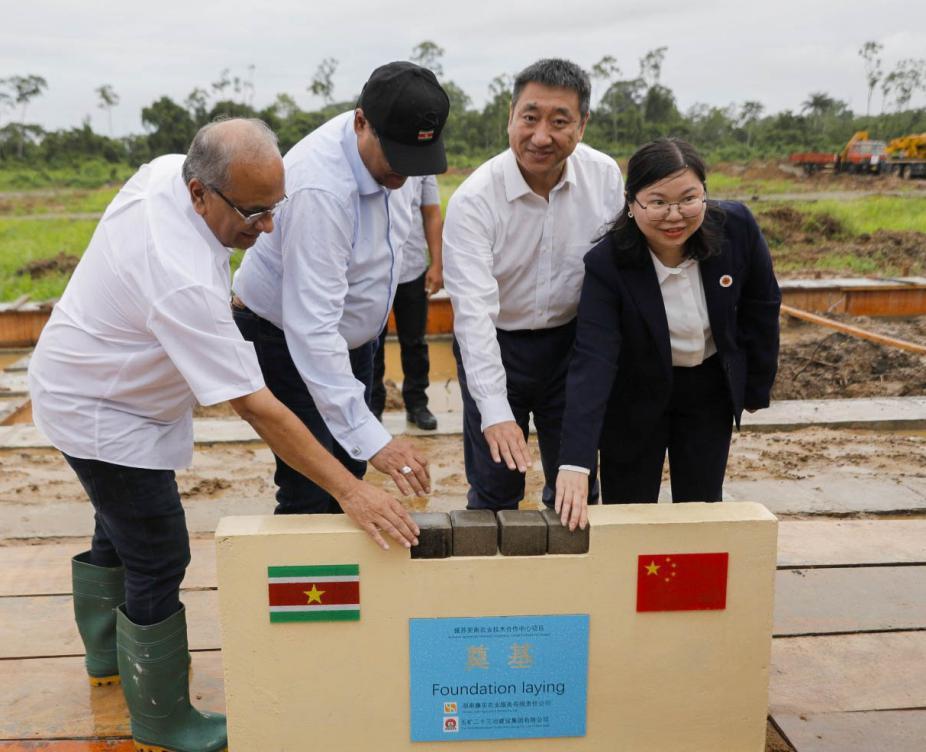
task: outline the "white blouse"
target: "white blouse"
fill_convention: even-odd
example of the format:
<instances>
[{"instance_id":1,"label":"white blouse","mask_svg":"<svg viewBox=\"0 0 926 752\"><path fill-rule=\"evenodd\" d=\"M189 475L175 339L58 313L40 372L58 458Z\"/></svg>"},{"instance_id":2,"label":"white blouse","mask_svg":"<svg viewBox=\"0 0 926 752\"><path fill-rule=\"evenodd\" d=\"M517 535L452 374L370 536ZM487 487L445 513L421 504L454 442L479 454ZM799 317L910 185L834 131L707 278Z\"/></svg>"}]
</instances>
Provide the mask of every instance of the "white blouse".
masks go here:
<instances>
[{"instance_id":1,"label":"white blouse","mask_svg":"<svg viewBox=\"0 0 926 752\"><path fill-rule=\"evenodd\" d=\"M711 331L705 295L698 262L688 258L676 267L666 267L650 249L650 251L662 294L669 330L673 366L690 367L697 366L717 351Z\"/></svg>"}]
</instances>

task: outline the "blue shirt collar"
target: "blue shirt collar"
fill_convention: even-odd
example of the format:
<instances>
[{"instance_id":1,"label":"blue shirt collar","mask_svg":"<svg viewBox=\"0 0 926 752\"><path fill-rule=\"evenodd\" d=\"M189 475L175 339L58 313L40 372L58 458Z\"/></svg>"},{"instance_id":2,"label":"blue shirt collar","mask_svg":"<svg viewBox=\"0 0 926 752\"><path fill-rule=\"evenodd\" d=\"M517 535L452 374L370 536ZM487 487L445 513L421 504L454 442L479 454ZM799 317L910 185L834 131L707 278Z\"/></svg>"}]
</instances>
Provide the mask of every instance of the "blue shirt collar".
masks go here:
<instances>
[{"instance_id":1,"label":"blue shirt collar","mask_svg":"<svg viewBox=\"0 0 926 752\"><path fill-rule=\"evenodd\" d=\"M370 195L386 190L372 176L360 157L357 141L357 136L354 130L354 120L352 116L346 120L344 132L342 139L342 146L361 195Z\"/></svg>"}]
</instances>

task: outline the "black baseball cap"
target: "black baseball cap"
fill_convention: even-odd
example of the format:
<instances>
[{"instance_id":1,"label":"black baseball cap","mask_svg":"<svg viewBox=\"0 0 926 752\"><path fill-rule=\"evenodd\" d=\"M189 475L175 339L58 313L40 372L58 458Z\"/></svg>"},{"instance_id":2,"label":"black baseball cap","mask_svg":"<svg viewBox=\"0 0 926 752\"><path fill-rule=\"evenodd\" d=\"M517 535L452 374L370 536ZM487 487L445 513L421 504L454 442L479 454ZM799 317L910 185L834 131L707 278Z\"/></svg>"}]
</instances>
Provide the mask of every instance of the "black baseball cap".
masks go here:
<instances>
[{"instance_id":1,"label":"black baseball cap","mask_svg":"<svg viewBox=\"0 0 926 752\"><path fill-rule=\"evenodd\" d=\"M374 70L361 92L358 105L377 133L385 155L392 170L401 175L412 176L438 174L447 171L446 156L441 134L449 113L450 99L430 70L410 62L396 61L381 66Z\"/></svg>"}]
</instances>

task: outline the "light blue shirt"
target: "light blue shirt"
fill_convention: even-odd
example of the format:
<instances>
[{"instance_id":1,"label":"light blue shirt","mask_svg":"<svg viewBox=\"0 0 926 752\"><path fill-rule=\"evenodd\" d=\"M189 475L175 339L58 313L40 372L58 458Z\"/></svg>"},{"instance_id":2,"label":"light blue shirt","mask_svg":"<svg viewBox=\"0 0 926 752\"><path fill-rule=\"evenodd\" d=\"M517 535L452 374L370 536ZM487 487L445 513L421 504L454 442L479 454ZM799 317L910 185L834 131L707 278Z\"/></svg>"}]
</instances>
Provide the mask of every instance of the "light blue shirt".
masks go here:
<instances>
[{"instance_id":1,"label":"light blue shirt","mask_svg":"<svg viewBox=\"0 0 926 752\"><path fill-rule=\"evenodd\" d=\"M275 219L274 233L263 235L247 254L233 281L234 290L250 310L284 330L290 354L332 435L353 458L368 460L392 439L372 413L364 402L364 387L352 374L348 351L375 339L385 326L397 285L402 249L410 230L412 193L404 187L392 192L377 183L361 161L353 125L353 110L335 117L297 143L284 157L288 201Z\"/></svg>"},{"instance_id":2,"label":"light blue shirt","mask_svg":"<svg viewBox=\"0 0 926 752\"><path fill-rule=\"evenodd\" d=\"M429 254L421 210L423 206L440 205L440 198L438 185L435 175L410 177L407 182L412 190L412 220L410 232L402 253L403 259L399 275L399 284L413 281L426 272L430 263Z\"/></svg>"}]
</instances>

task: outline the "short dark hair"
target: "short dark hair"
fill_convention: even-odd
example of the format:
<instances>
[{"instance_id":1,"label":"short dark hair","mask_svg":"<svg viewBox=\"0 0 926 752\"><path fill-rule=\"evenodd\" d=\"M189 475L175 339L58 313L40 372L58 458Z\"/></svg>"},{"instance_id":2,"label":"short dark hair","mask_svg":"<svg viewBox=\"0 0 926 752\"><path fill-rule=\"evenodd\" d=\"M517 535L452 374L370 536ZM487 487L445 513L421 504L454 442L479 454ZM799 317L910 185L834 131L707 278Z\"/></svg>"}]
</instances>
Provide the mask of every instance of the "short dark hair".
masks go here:
<instances>
[{"instance_id":1,"label":"short dark hair","mask_svg":"<svg viewBox=\"0 0 926 752\"><path fill-rule=\"evenodd\" d=\"M540 60L523 69L514 79L512 98L512 107L516 104L522 91L528 83L534 82L545 86L570 89L576 92L578 96L580 115L584 119L589 112L590 107L591 85L587 73L580 67L571 61L553 58Z\"/></svg>"},{"instance_id":2,"label":"short dark hair","mask_svg":"<svg viewBox=\"0 0 926 752\"><path fill-rule=\"evenodd\" d=\"M648 245L645 237L629 213L634 207L634 202L638 193L656 182L690 169L706 189L706 167L699 154L691 144L679 138L660 138L640 147L629 159L625 184L625 205L608 231L616 248L618 266L634 266L641 265L648 260ZM714 202L708 201L704 222L687 241L684 250L685 257L700 260L719 254L725 217L723 209Z\"/></svg>"}]
</instances>

